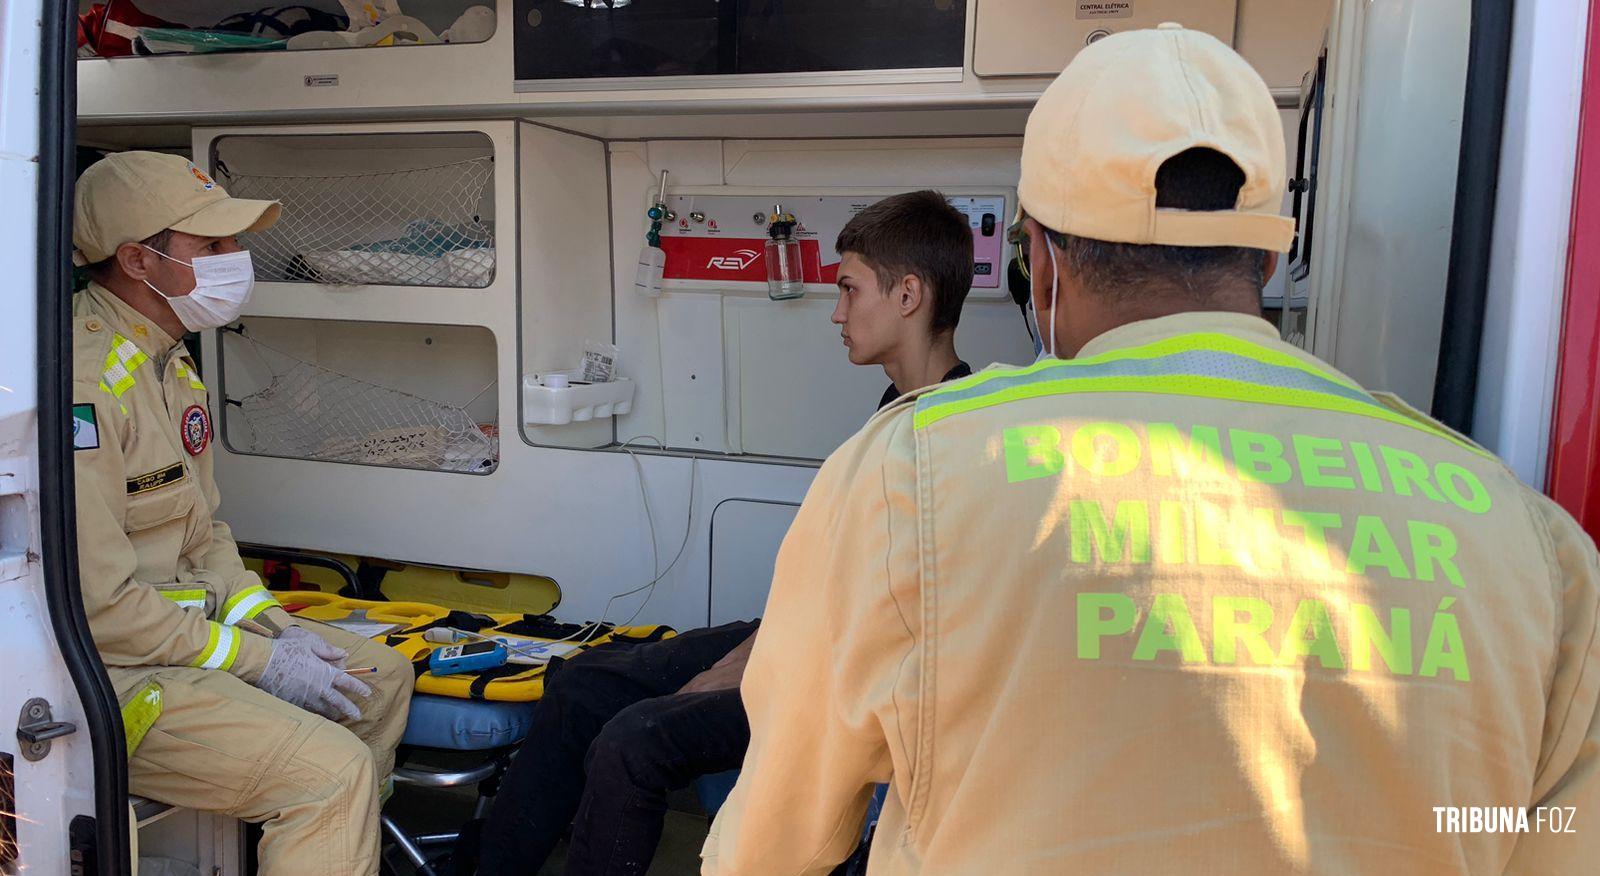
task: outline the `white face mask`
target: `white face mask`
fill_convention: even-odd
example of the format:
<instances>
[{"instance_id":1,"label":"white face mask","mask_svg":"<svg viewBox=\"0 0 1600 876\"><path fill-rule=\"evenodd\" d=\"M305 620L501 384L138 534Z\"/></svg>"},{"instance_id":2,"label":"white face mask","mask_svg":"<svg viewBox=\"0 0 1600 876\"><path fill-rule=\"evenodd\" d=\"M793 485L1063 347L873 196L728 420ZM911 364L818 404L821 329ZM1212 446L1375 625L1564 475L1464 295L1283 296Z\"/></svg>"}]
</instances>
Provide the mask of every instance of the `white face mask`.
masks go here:
<instances>
[{"instance_id":1,"label":"white face mask","mask_svg":"<svg viewBox=\"0 0 1600 876\"><path fill-rule=\"evenodd\" d=\"M1051 308L1051 323L1048 328L1040 323L1037 311L1030 298L1028 310L1033 323L1036 339L1036 362L1048 358L1056 358L1054 347L1054 331L1057 312L1059 283L1060 278L1055 246L1046 239L1046 245L1050 258L1052 269Z\"/></svg>"},{"instance_id":2,"label":"white face mask","mask_svg":"<svg viewBox=\"0 0 1600 876\"><path fill-rule=\"evenodd\" d=\"M144 279L145 284L164 297L187 330L196 332L220 327L235 321L250 298L254 284L253 265L249 251L199 257L190 262L179 260L151 248L145 247L163 258L190 266L194 271L196 286L187 295L171 296Z\"/></svg>"}]
</instances>

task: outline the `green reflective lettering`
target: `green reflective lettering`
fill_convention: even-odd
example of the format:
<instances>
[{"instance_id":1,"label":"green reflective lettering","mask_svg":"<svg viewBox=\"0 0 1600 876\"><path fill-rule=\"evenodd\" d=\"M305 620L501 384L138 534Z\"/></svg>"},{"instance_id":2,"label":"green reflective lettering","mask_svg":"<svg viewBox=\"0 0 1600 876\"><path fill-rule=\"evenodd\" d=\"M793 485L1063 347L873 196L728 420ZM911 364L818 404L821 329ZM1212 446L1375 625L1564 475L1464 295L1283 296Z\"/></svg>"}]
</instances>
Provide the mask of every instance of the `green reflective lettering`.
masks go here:
<instances>
[{"instance_id":1,"label":"green reflective lettering","mask_svg":"<svg viewBox=\"0 0 1600 876\"><path fill-rule=\"evenodd\" d=\"M1061 474L1064 468L1065 460L1059 448L1061 437L1060 431L1050 425L1007 427L1002 434L1008 484Z\"/></svg>"},{"instance_id":2,"label":"green reflective lettering","mask_svg":"<svg viewBox=\"0 0 1600 876\"><path fill-rule=\"evenodd\" d=\"M1434 470L1434 476L1446 497L1455 505L1470 513L1483 514L1490 510L1492 503L1489 493L1474 473L1458 465L1451 463L1439 463Z\"/></svg>"},{"instance_id":3,"label":"green reflective lettering","mask_svg":"<svg viewBox=\"0 0 1600 876\"><path fill-rule=\"evenodd\" d=\"M1458 681L1469 682L1470 678L1465 651L1457 619L1447 612L1454 599L1446 596L1434 616L1418 674L1424 677L1435 677L1441 669L1449 669Z\"/></svg>"},{"instance_id":4,"label":"green reflective lettering","mask_svg":"<svg viewBox=\"0 0 1600 876\"><path fill-rule=\"evenodd\" d=\"M1284 509L1282 513L1284 524L1301 529L1304 536L1304 550L1296 552L1299 567L1305 571L1326 572L1332 569L1327 545L1326 532L1331 529L1339 529L1342 525L1342 519L1338 514Z\"/></svg>"},{"instance_id":5,"label":"green reflective lettering","mask_svg":"<svg viewBox=\"0 0 1600 876\"><path fill-rule=\"evenodd\" d=\"M1190 541L1190 516L1187 506L1177 501L1164 500L1159 503L1159 519L1157 531L1161 562L1169 564L1183 564L1189 562L1188 545Z\"/></svg>"},{"instance_id":6,"label":"green reflective lettering","mask_svg":"<svg viewBox=\"0 0 1600 876\"><path fill-rule=\"evenodd\" d=\"M1353 479L1342 475L1327 474L1327 470L1341 471L1347 468L1347 460L1342 456L1343 444L1337 439L1294 434L1291 439L1303 483L1309 487L1353 490L1355 486Z\"/></svg>"},{"instance_id":7,"label":"green reflective lettering","mask_svg":"<svg viewBox=\"0 0 1600 876\"><path fill-rule=\"evenodd\" d=\"M1275 664L1274 654L1265 636L1272 623L1273 615L1271 607L1266 601L1256 598L1219 596L1212 599L1213 620L1213 661L1220 665L1236 664L1238 642L1243 642L1251 660L1255 665L1268 666ZM1247 621L1241 621L1238 615L1242 612L1249 616Z\"/></svg>"},{"instance_id":8,"label":"green reflective lettering","mask_svg":"<svg viewBox=\"0 0 1600 876\"><path fill-rule=\"evenodd\" d=\"M1413 485L1419 490L1423 496L1433 501L1442 502L1443 498L1430 481L1427 464L1417 454L1381 445L1379 449L1389 474L1391 482L1396 493L1402 496L1413 496Z\"/></svg>"},{"instance_id":9,"label":"green reflective lettering","mask_svg":"<svg viewBox=\"0 0 1600 876\"><path fill-rule=\"evenodd\" d=\"M1302 599L1286 632L1278 654L1278 662L1282 665L1291 665L1308 656L1315 656L1325 669L1343 669L1345 664L1340 653L1326 606L1317 599ZM1309 631L1312 638L1306 638Z\"/></svg>"},{"instance_id":10,"label":"green reflective lettering","mask_svg":"<svg viewBox=\"0 0 1600 876\"><path fill-rule=\"evenodd\" d=\"M1374 647L1391 673L1405 675L1412 674L1412 643L1409 609L1396 608L1390 609L1390 629L1386 631L1372 608L1356 603L1352 608L1351 635L1351 669L1359 671L1370 671L1372 665L1371 651Z\"/></svg>"},{"instance_id":11,"label":"green reflective lettering","mask_svg":"<svg viewBox=\"0 0 1600 876\"><path fill-rule=\"evenodd\" d=\"M1210 502L1200 501L1195 503L1195 540L1198 564L1213 566L1229 565L1238 567L1242 562L1230 539L1237 531L1224 517L1224 509Z\"/></svg>"},{"instance_id":12,"label":"green reflective lettering","mask_svg":"<svg viewBox=\"0 0 1600 876\"><path fill-rule=\"evenodd\" d=\"M1117 503L1113 523L1108 527L1101 504L1098 500L1073 500L1070 504L1071 556L1074 563L1086 564L1093 561L1093 553L1097 551L1100 563L1149 563L1151 556L1150 527L1148 504L1143 501L1122 501Z\"/></svg>"},{"instance_id":13,"label":"green reflective lettering","mask_svg":"<svg viewBox=\"0 0 1600 876\"><path fill-rule=\"evenodd\" d=\"M1181 596L1176 594L1158 594L1146 619L1133 655L1133 660L1146 661L1152 660L1163 651L1176 651L1181 653L1184 662L1205 662L1204 649L1188 609Z\"/></svg>"},{"instance_id":14,"label":"green reflective lettering","mask_svg":"<svg viewBox=\"0 0 1600 876\"><path fill-rule=\"evenodd\" d=\"M1267 484L1281 484L1289 481L1292 473L1290 465L1283 458L1284 447L1280 439L1273 435L1238 429L1229 429L1230 448L1235 466L1241 479Z\"/></svg>"},{"instance_id":15,"label":"green reflective lettering","mask_svg":"<svg viewBox=\"0 0 1600 876\"><path fill-rule=\"evenodd\" d=\"M1071 451L1074 460L1080 468L1094 475L1105 477L1119 477L1130 473L1138 466L1141 456L1141 446L1138 437L1131 427L1120 423L1102 422L1085 425L1074 433L1071 440Z\"/></svg>"},{"instance_id":16,"label":"green reflective lettering","mask_svg":"<svg viewBox=\"0 0 1600 876\"><path fill-rule=\"evenodd\" d=\"M1435 581L1435 563L1451 584L1461 588L1466 586L1454 559L1458 546L1456 535L1446 526L1423 521L1407 521L1410 537L1416 577L1418 581L1429 582Z\"/></svg>"},{"instance_id":17,"label":"green reflective lettering","mask_svg":"<svg viewBox=\"0 0 1600 876\"><path fill-rule=\"evenodd\" d=\"M1392 578L1408 580L1412 577L1397 545L1382 519L1372 515L1360 515L1355 522L1352 542L1347 558L1346 571L1352 574L1365 574L1368 569L1374 566L1382 566Z\"/></svg>"},{"instance_id":18,"label":"green reflective lettering","mask_svg":"<svg viewBox=\"0 0 1600 876\"><path fill-rule=\"evenodd\" d=\"M1115 593L1079 593L1077 600L1077 652L1080 659L1098 660L1101 654L1100 640L1107 636L1123 635L1131 632L1134 626L1136 614L1133 600L1127 595Z\"/></svg>"},{"instance_id":19,"label":"green reflective lettering","mask_svg":"<svg viewBox=\"0 0 1600 876\"><path fill-rule=\"evenodd\" d=\"M1383 492L1382 481L1371 449L1365 442L1351 442L1350 448L1354 457L1362 488L1367 492L1378 493Z\"/></svg>"},{"instance_id":20,"label":"green reflective lettering","mask_svg":"<svg viewBox=\"0 0 1600 876\"><path fill-rule=\"evenodd\" d=\"M1156 476L1167 477L1175 475L1179 477L1191 477L1225 472L1219 430L1209 426L1194 426L1190 431L1191 439L1185 440L1183 433L1174 423L1151 423L1147 427L1152 470Z\"/></svg>"}]
</instances>

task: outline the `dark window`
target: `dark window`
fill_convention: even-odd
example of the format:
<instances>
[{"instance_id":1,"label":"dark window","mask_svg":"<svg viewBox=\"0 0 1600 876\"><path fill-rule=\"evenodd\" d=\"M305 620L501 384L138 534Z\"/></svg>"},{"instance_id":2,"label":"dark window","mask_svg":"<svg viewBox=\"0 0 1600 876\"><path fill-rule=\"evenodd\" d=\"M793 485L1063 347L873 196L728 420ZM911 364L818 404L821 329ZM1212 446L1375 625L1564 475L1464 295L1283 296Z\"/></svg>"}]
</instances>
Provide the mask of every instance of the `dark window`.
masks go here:
<instances>
[{"instance_id":1,"label":"dark window","mask_svg":"<svg viewBox=\"0 0 1600 876\"><path fill-rule=\"evenodd\" d=\"M617 8L591 6L597 0L516 0L516 79L521 80L788 73L957 67L962 64L967 0L634 0Z\"/></svg>"}]
</instances>

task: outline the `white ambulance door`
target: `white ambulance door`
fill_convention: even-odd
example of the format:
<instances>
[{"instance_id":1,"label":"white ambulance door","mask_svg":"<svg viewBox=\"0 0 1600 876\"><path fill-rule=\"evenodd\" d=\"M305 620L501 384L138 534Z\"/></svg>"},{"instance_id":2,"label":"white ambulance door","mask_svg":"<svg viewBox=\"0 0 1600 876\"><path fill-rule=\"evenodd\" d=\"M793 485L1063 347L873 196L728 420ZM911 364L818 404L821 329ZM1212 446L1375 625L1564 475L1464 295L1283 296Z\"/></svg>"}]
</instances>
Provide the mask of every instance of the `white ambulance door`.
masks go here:
<instances>
[{"instance_id":1,"label":"white ambulance door","mask_svg":"<svg viewBox=\"0 0 1600 876\"><path fill-rule=\"evenodd\" d=\"M70 214L73 73L71 36L77 4L21 1L0 4L0 204L0 263L6 266L5 285L0 287L0 873L128 873L127 805L119 718L109 684L91 646L77 594L72 516L70 368L69 273L70 253L65 216Z\"/></svg>"}]
</instances>

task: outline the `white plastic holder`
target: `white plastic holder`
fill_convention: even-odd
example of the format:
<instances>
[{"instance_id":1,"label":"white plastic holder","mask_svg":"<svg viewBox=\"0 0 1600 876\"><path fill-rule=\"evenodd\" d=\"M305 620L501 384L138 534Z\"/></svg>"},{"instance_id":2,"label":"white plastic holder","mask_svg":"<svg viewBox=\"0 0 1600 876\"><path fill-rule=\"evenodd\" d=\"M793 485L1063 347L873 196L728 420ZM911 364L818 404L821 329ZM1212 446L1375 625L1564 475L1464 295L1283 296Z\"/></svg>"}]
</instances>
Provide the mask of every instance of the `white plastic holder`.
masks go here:
<instances>
[{"instance_id":1,"label":"white plastic holder","mask_svg":"<svg viewBox=\"0 0 1600 876\"><path fill-rule=\"evenodd\" d=\"M621 378L605 383L587 383L582 381L580 370L525 375L522 382L524 422L528 425L563 425L626 414L631 411L635 385L631 379Z\"/></svg>"}]
</instances>

